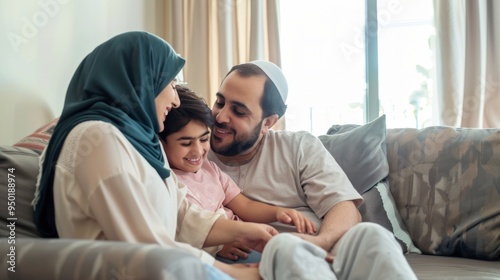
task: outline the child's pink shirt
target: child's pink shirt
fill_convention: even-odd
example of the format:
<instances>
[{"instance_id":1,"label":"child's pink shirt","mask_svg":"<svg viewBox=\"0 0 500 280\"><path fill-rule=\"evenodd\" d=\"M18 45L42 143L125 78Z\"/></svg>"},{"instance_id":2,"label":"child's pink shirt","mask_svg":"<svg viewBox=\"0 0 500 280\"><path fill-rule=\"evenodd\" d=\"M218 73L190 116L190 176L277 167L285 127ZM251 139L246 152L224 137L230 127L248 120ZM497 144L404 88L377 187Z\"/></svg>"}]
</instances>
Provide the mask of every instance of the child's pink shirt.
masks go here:
<instances>
[{"instance_id":1,"label":"child's pink shirt","mask_svg":"<svg viewBox=\"0 0 500 280\"><path fill-rule=\"evenodd\" d=\"M240 220L230 209L223 207L226 205L239 194L241 193L241 189L236 184L226 173L222 172L214 162L205 160L200 170L195 173L174 169L173 170L177 176L179 181L188 187L188 191L187 198L193 203L205 209L215 212L219 209L224 209L225 212L228 219Z\"/></svg>"}]
</instances>

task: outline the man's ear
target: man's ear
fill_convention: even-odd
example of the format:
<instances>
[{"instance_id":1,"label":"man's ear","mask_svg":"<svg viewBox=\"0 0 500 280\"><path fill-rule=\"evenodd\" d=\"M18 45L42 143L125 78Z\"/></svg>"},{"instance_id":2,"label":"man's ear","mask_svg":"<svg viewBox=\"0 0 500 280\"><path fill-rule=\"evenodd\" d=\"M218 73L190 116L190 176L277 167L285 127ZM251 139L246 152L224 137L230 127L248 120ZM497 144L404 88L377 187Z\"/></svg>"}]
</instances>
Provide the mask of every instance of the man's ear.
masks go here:
<instances>
[{"instance_id":1,"label":"man's ear","mask_svg":"<svg viewBox=\"0 0 500 280\"><path fill-rule=\"evenodd\" d=\"M276 124L279 119L278 115L276 114L274 114L270 116L265 118L263 122L262 131L263 134L265 135L268 131L270 129Z\"/></svg>"}]
</instances>

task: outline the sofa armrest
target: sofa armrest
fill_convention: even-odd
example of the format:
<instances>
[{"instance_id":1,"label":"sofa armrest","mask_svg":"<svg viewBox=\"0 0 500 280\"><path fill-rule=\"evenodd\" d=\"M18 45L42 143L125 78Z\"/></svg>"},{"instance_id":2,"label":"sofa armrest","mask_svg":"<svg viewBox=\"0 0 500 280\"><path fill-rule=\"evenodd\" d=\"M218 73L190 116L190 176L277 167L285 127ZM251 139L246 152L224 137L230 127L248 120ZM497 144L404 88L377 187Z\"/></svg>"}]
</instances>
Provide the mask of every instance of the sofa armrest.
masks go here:
<instances>
[{"instance_id":1,"label":"sofa armrest","mask_svg":"<svg viewBox=\"0 0 500 280\"><path fill-rule=\"evenodd\" d=\"M189 254L175 249L171 249L152 244L136 244L114 241L105 241L62 239L18 238L14 244L9 244L7 238L0 238L1 259L0 268L0 279L7 279L138 279L208 279L204 265L198 258Z\"/></svg>"}]
</instances>

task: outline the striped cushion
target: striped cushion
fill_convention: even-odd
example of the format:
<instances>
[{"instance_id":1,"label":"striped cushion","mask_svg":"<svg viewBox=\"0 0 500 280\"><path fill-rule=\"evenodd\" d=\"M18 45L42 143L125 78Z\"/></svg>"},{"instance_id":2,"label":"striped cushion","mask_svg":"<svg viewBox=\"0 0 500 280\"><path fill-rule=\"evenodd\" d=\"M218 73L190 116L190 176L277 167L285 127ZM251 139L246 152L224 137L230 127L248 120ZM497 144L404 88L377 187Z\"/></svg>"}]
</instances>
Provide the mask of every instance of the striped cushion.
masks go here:
<instances>
[{"instance_id":1,"label":"striped cushion","mask_svg":"<svg viewBox=\"0 0 500 280\"><path fill-rule=\"evenodd\" d=\"M37 129L36 131L20 140L12 146L26 148L34 151L40 154L45 148L59 119L57 118Z\"/></svg>"}]
</instances>

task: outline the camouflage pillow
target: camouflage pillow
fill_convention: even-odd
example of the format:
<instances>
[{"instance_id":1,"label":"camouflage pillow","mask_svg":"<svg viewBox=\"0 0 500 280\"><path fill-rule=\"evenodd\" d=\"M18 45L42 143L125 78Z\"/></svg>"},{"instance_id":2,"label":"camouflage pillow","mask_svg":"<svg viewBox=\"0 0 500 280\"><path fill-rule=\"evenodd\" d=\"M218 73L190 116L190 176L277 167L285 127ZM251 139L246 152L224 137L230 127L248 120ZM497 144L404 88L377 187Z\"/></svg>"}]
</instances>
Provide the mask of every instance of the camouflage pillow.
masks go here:
<instances>
[{"instance_id":1,"label":"camouflage pillow","mask_svg":"<svg viewBox=\"0 0 500 280\"><path fill-rule=\"evenodd\" d=\"M418 248L425 254L466 257L491 260L500 258L500 129L463 129L447 127L431 127L420 130L414 129L389 129L387 136L387 155L390 169L389 176L390 188L404 223Z\"/></svg>"}]
</instances>

